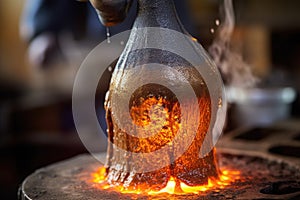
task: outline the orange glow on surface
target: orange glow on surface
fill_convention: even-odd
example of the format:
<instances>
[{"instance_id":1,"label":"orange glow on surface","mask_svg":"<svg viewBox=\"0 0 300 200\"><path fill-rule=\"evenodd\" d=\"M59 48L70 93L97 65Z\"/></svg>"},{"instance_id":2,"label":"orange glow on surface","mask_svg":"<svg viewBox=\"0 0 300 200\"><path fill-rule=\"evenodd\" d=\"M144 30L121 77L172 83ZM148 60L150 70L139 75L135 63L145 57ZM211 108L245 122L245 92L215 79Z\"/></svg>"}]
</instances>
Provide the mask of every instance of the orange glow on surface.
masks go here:
<instances>
[{"instance_id":1,"label":"orange glow on surface","mask_svg":"<svg viewBox=\"0 0 300 200\"><path fill-rule=\"evenodd\" d=\"M146 191L129 189L122 186L110 185L106 182L105 173L105 168L101 166L96 172L92 174L92 182L95 183L97 188L107 190L117 191L121 193L131 194L144 194L153 195L165 193L172 194L188 194L190 193L197 194L211 190L218 190L223 189L229 186L234 182L240 179L241 173L237 170L232 170L222 169L218 179L214 180L213 179L209 179L207 184L198 186L189 186L182 182L180 184L181 191L175 191L176 182L172 176L166 186L166 187L158 191Z\"/></svg>"}]
</instances>

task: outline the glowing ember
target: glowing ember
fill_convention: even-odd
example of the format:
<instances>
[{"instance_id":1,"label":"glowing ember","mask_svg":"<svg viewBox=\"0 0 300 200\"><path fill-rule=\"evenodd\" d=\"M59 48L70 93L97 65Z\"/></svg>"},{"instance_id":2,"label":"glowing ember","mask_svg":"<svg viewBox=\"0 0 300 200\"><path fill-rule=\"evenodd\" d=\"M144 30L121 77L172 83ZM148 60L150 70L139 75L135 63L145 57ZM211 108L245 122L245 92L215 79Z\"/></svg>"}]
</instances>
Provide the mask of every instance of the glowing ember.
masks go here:
<instances>
[{"instance_id":1,"label":"glowing ember","mask_svg":"<svg viewBox=\"0 0 300 200\"><path fill-rule=\"evenodd\" d=\"M106 171L105 167L100 167L96 172L92 174L92 182L95 183L97 188L116 191L122 193L127 193L138 194L145 193L149 195L154 195L163 193L174 194L186 194L190 193L197 194L210 190L214 190L223 189L229 186L234 182L240 179L240 175L241 175L240 171L236 170L232 170L222 169L218 179L208 179L208 183L203 185L197 186L189 186L184 183L180 181L179 189L177 188L175 179L172 176L169 180L166 186L162 189L158 191L148 190L142 190L140 189L136 190L128 188L122 187L124 186L112 185L108 184L105 177Z\"/></svg>"},{"instance_id":2,"label":"glowing ember","mask_svg":"<svg viewBox=\"0 0 300 200\"><path fill-rule=\"evenodd\" d=\"M144 85L135 90L129 101L129 110L130 116L129 120L127 114L128 107L123 108L120 104L126 100L120 99L117 104L111 103L109 94L106 103L106 116L108 127L108 138L110 142L107 150L106 173L106 180L108 184L115 185L123 185L127 188L134 188L134 189L159 191L167 185L172 176L176 184L176 192L181 192L180 182L183 182L190 186L194 186L206 184L209 178L218 178L218 167L216 162L215 151L212 145L212 135L208 134L211 120L212 110L210 95L207 87L202 80L202 84L195 84L194 88L197 99L192 98L188 95L184 96L180 102L175 94L169 89L162 85L152 83ZM142 155L143 156L133 158L131 152ZM200 156L200 152L207 152L204 157ZM121 127L119 122L126 120ZM153 166L153 169L148 170L148 166ZM154 167L162 163L161 167ZM163 147L166 151L160 151ZM135 128L132 123L139 127ZM198 74L192 71L189 73ZM202 79L198 73L200 81ZM143 170L139 171L141 167Z\"/></svg>"}]
</instances>

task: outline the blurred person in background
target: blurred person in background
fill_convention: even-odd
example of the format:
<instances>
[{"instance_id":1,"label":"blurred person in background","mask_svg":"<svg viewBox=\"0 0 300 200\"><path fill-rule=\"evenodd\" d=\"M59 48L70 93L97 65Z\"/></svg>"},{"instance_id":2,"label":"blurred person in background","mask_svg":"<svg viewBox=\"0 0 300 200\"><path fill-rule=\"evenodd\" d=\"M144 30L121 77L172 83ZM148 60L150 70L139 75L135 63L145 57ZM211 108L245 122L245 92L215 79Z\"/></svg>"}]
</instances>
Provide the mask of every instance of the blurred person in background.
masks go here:
<instances>
[{"instance_id":1,"label":"blurred person in background","mask_svg":"<svg viewBox=\"0 0 300 200\"><path fill-rule=\"evenodd\" d=\"M67 74L75 72L89 51L98 44L107 38L107 29L99 20L96 10L88 0L80 0L87 2L82 2L74 0L27 0L25 6L22 20L21 21L21 35L28 44L28 56L32 65L45 71L58 66L64 66L57 69L58 73L53 78L45 77L50 79L51 85L56 84L55 91L59 90L68 82L67 90L71 91L72 86L75 73L62 78L58 78L63 72L67 65L71 65ZM114 26L109 27L109 32L111 36L124 31L131 29L137 14L137 0L133 0L130 8L125 19L120 23ZM99 97L98 102L100 106L98 110L99 122L103 130L106 130L105 117L105 113L103 107L104 95L108 88L111 72L107 71L102 76L100 88L97 89ZM189 14L186 2L181 0L174 0L179 17L188 31L192 34L195 33Z\"/></svg>"},{"instance_id":2,"label":"blurred person in background","mask_svg":"<svg viewBox=\"0 0 300 200\"><path fill-rule=\"evenodd\" d=\"M21 23L21 35L29 43L28 51L29 59L33 65L45 67L52 65L56 60L61 61L66 59L62 43L66 38L61 37L64 36L69 38L67 40L74 42L84 41L91 44L90 48L106 39L106 28L101 24L95 11L91 4L77 1L75 0L27 0L24 12L24 16ZM137 13L137 1L134 0L127 16L122 23L109 27L110 36L123 31L131 29ZM175 0L175 3L179 17L188 31L192 34L194 33L193 27L185 1Z\"/></svg>"}]
</instances>

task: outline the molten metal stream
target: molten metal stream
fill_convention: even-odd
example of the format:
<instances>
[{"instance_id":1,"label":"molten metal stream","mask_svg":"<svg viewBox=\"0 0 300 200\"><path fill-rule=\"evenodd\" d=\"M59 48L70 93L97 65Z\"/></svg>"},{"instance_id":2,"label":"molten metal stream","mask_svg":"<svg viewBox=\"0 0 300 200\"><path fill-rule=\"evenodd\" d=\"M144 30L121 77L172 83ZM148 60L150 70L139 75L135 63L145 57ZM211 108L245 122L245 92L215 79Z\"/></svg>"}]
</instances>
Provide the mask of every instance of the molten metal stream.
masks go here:
<instances>
[{"instance_id":1,"label":"molten metal stream","mask_svg":"<svg viewBox=\"0 0 300 200\"><path fill-rule=\"evenodd\" d=\"M181 191L177 189L175 190L176 185L175 181L173 177L170 178L165 188L158 191L154 191L140 190L142 189L137 190L126 188L122 186L117 186L111 185L106 182L105 171L106 170L104 167L100 167L96 172L92 174L92 182L95 183L97 188L102 189L116 191L121 193L142 194L154 195L163 193L174 194L184 194L191 193L198 194L210 190L216 190L223 189L229 186L234 182L240 179L240 171L236 170L222 169L219 170L221 171L218 179L208 179L208 183L203 185L195 186L189 186L182 182L180 184Z\"/></svg>"}]
</instances>

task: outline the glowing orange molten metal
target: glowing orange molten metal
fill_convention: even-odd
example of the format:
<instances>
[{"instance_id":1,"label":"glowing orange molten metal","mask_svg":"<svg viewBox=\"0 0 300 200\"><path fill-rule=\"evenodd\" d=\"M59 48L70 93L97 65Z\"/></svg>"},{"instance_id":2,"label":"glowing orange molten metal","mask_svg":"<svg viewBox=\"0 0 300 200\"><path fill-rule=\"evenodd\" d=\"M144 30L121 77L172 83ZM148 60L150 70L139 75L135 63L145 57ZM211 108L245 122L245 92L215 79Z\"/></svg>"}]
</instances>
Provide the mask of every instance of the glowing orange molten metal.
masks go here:
<instances>
[{"instance_id":1,"label":"glowing orange molten metal","mask_svg":"<svg viewBox=\"0 0 300 200\"><path fill-rule=\"evenodd\" d=\"M166 186L162 189L158 191L154 191L150 190L151 191L144 190L138 189L140 190L129 189L122 186L112 186L106 182L105 173L106 168L102 167L92 174L92 182L98 184L95 186L101 189L116 191L121 193L144 194L152 195L164 193L173 194L184 194L191 193L198 194L210 190L215 190L222 189L228 186L232 183L239 179L240 179L240 171L234 170L221 169L220 171L219 179L208 179L208 183L204 185L196 186L189 186L182 182L180 182L180 189L176 188L176 183L173 176L170 178Z\"/></svg>"},{"instance_id":2,"label":"glowing orange molten metal","mask_svg":"<svg viewBox=\"0 0 300 200\"><path fill-rule=\"evenodd\" d=\"M110 142L108 146L107 153L106 167L95 173L93 182L99 183L100 188L107 189L116 190L123 193L143 193L149 194L167 193L171 194L190 193L196 193L207 190L214 187L221 188L229 184L233 179L230 175L229 171L219 171L217 164L215 150L212 143L213 139L210 133L210 124L212 120L212 105L208 89L205 84L195 84L194 89L197 99L192 98L188 95L179 101L174 93L169 89L162 85L151 83L143 86L135 90L129 101L129 108L130 117L128 121L127 112L124 111L108 97L105 104L108 129L108 138ZM152 170L136 170L134 165L132 165L133 161L143 167L158 164L162 161L167 161L162 167ZM143 155L144 157L133 158L129 153L130 152ZM162 147L166 147L167 151L156 154L152 152L158 152ZM201 157L200 152L211 149L205 156ZM180 133L180 142L173 142ZM134 128L132 124L141 128L141 129ZM118 123L124 119L126 123ZM117 102L123 102L122 99Z\"/></svg>"}]
</instances>

